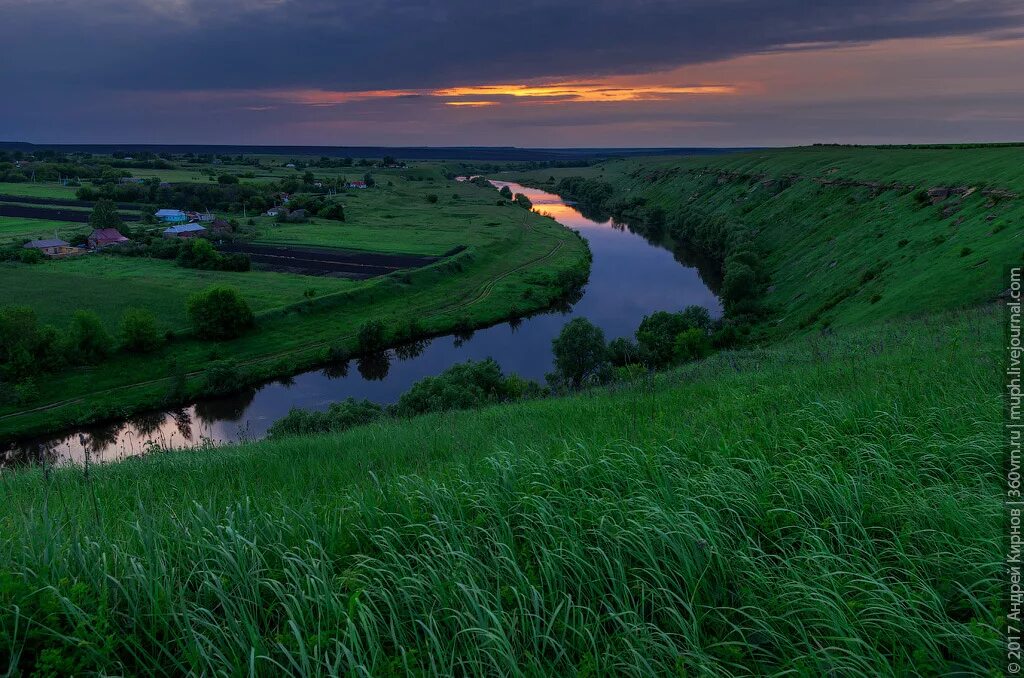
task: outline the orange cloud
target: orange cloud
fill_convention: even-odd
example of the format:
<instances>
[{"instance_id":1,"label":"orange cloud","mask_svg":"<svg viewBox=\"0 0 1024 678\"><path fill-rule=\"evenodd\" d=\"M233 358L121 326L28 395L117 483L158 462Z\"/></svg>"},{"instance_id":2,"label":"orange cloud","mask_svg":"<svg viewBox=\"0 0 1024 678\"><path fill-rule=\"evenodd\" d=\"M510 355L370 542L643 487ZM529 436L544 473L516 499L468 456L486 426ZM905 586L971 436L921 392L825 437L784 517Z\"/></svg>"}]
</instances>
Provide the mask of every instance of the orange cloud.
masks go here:
<instances>
[{"instance_id":1,"label":"orange cloud","mask_svg":"<svg viewBox=\"0 0 1024 678\"><path fill-rule=\"evenodd\" d=\"M483 107L495 105L498 105L499 102L491 100L469 100L465 101L448 101L444 103L449 106L470 107Z\"/></svg>"},{"instance_id":2,"label":"orange cloud","mask_svg":"<svg viewBox=\"0 0 1024 678\"><path fill-rule=\"evenodd\" d=\"M481 96L541 98L572 102L589 102L657 101L688 95L724 95L733 94L738 91L736 87L729 85L705 85L683 86L645 85L636 86L595 83L574 84L570 83L557 83L545 85L529 85L517 84L458 87L434 90L431 94L435 96L448 97Z\"/></svg>"}]
</instances>

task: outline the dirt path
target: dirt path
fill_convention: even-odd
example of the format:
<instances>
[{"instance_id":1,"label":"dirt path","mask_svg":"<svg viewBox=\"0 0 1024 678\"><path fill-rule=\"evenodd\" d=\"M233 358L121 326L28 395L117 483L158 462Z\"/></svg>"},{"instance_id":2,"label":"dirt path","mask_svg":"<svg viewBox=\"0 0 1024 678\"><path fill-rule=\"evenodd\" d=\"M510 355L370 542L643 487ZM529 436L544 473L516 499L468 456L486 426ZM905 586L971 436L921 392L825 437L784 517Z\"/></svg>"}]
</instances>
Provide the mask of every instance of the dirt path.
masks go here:
<instances>
[{"instance_id":1,"label":"dirt path","mask_svg":"<svg viewBox=\"0 0 1024 678\"><path fill-rule=\"evenodd\" d=\"M472 297L436 308L419 316L425 318L432 318L447 312L469 307L489 297L496 284L502 280L528 267L544 262L557 254L565 244L564 239L559 239L550 251L502 273L490 279L480 286ZM124 385L93 392L72 398L43 405L38 407L0 416L0 421L35 413L43 412L79 403L93 397L161 383L169 381L171 376ZM326 347L337 340L354 338L357 332L345 334L328 341L317 341L284 351L265 355L240 362L238 366L247 366L278 359ZM193 377L203 374L204 370L196 370L186 373L186 377ZM536 233L536 226L526 226L530 231Z\"/></svg>"}]
</instances>

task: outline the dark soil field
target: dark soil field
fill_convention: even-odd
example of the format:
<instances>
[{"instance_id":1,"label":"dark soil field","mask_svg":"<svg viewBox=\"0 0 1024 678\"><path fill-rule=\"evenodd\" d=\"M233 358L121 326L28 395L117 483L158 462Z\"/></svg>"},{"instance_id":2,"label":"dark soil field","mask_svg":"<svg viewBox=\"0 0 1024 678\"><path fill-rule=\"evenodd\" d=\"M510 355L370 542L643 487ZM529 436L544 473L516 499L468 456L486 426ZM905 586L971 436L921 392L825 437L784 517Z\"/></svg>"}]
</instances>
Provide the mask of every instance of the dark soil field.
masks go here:
<instances>
[{"instance_id":1,"label":"dark soil field","mask_svg":"<svg viewBox=\"0 0 1024 678\"><path fill-rule=\"evenodd\" d=\"M65 198L52 198L18 195L4 194L0 194L0 202L8 202L37 205L45 205L75 207L87 207L91 208L95 205L94 201ZM117 208L121 210L138 210L142 208L142 205L131 203L116 203Z\"/></svg>"},{"instance_id":2,"label":"dark soil field","mask_svg":"<svg viewBox=\"0 0 1024 678\"><path fill-rule=\"evenodd\" d=\"M11 217L84 223L89 222L90 211L71 209L62 209L58 207L37 207L7 204L0 202L0 216ZM137 213L121 212L122 219L126 221L137 221L141 216ZM19 202L25 200L18 197Z\"/></svg>"},{"instance_id":3,"label":"dark soil field","mask_svg":"<svg viewBox=\"0 0 1024 678\"><path fill-rule=\"evenodd\" d=\"M223 252L248 254L253 263L265 270L294 273L305 275L363 279L384 275L398 270L417 268L430 264L441 257L372 253L358 251L326 248L285 246L233 243L218 247Z\"/></svg>"}]
</instances>

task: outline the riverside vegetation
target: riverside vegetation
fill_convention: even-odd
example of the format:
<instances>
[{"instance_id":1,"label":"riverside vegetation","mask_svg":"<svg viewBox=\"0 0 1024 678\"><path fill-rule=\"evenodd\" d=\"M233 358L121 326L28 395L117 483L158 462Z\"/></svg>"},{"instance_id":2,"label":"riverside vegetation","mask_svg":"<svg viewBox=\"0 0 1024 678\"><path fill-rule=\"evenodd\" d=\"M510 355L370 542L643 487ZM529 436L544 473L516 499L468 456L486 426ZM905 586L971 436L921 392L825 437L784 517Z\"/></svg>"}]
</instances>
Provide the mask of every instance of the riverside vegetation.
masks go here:
<instances>
[{"instance_id":1,"label":"riverside vegetation","mask_svg":"<svg viewBox=\"0 0 1024 678\"><path fill-rule=\"evenodd\" d=\"M73 469L29 468L4 477L0 556L12 566L0 576L0 632L13 672L40 673L470 674L563 675L987 675L1001 660L1000 309L989 303L1002 289L1000 266L1020 259L1020 176L1008 168L1021 148L960 149L798 149L683 160L633 160L530 173L527 179L584 193L598 181L611 187L590 207L631 216L648 237L706 242L729 277L746 281L725 295L727 318L715 324L698 309L649 315L630 340L605 341L586 321L574 320L555 343L556 369L547 387L520 382L487 361L458 366L413 388L391 409L350 400L324 413L293 412L268 440L216 450L157 454L115 465ZM370 322L356 334L359 348L378 346L384 329ZM927 285L942 275L964 274L933 293Z\"/></svg>"}]
</instances>

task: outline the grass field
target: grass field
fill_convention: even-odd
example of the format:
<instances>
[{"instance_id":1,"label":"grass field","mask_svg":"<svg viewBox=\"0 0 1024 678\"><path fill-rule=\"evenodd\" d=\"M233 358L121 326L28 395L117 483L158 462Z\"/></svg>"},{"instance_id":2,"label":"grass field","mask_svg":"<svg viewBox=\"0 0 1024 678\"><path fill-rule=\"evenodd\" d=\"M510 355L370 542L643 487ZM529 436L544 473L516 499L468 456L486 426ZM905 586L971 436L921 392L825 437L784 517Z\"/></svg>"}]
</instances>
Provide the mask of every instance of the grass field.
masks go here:
<instances>
[{"instance_id":1,"label":"grass field","mask_svg":"<svg viewBox=\"0 0 1024 678\"><path fill-rule=\"evenodd\" d=\"M76 188L52 183L38 183L20 182L14 183L0 182L0 194L9 195L19 195L35 197L52 198L60 198L75 199L76 195Z\"/></svg>"},{"instance_id":2,"label":"grass field","mask_svg":"<svg viewBox=\"0 0 1024 678\"><path fill-rule=\"evenodd\" d=\"M0 244L14 243L28 239L53 238L55 232L62 238L66 239L78 233L90 231L87 224L75 224L65 221L60 221L0 216Z\"/></svg>"},{"instance_id":3,"label":"grass field","mask_svg":"<svg viewBox=\"0 0 1024 678\"><path fill-rule=\"evenodd\" d=\"M256 313L303 302L303 292L311 289L322 295L353 289L358 283L338 278L312 277L282 273L254 271L244 273L200 270L178 267L171 261L98 255L87 255L34 265L0 263L0 286L21 302L35 308L42 321L62 326L69 322L75 311L81 309L95 311L112 331L117 327L126 307L132 306L150 309L165 329L186 330L188 326L185 307L189 295L215 285L229 285L239 290Z\"/></svg>"},{"instance_id":4,"label":"grass field","mask_svg":"<svg viewBox=\"0 0 1024 678\"><path fill-rule=\"evenodd\" d=\"M1020 171L1024 148L898 149L814 147L687 158L618 160L591 167L536 171L516 176L542 187L552 186L550 179L576 175L606 180L620 197L642 196L671 215L696 208L747 226L764 252L772 280L764 299L777 311L773 319L778 334L822 326L849 327L875 320L975 304L994 298L1003 288L1004 267L1024 260L1024 174ZM968 196L950 196L934 205L918 196L922 191L939 187L974 189Z\"/></svg>"},{"instance_id":5,"label":"grass field","mask_svg":"<svg viewBox=\"0 0 1024 678\"><path fill-rule=\"evenodd\" d=\"M331 436L285 439L211 451L166 454L99 468L57 471L27 470L4 480L1 505L0 633L12 673L75 674L224 673L330 675L812 675L817 676L996 675L1001 650L1000 313L987 309L801 339L775 347L728 353L656 378L566 398L381 423Z\"/></svg>"},{"instance_id":6,"label":"grass field","mask_svg":"<svg viewBox=\"0 0 1024 678\"><path fill-rule=\"evenodd\" d=\"M342 195L347 221L342 223L318 219L315 224L278 224L268 217L259 219L261 230L256 242L333 246L354 249L433 255L440 255L457 246L491 247L508 240L511 233L521 229L527 215L524 211L510 208L497 209L494 204L498 194L485 194L492 201L484 202L480 199L482 190L475 185L445 181L438 177L435 182L411 182L392 179L393 186L382 186L369 191L351 190ZM438 195L437 204L427 203L427 195Z\"/></svg>"}]
</instances>

